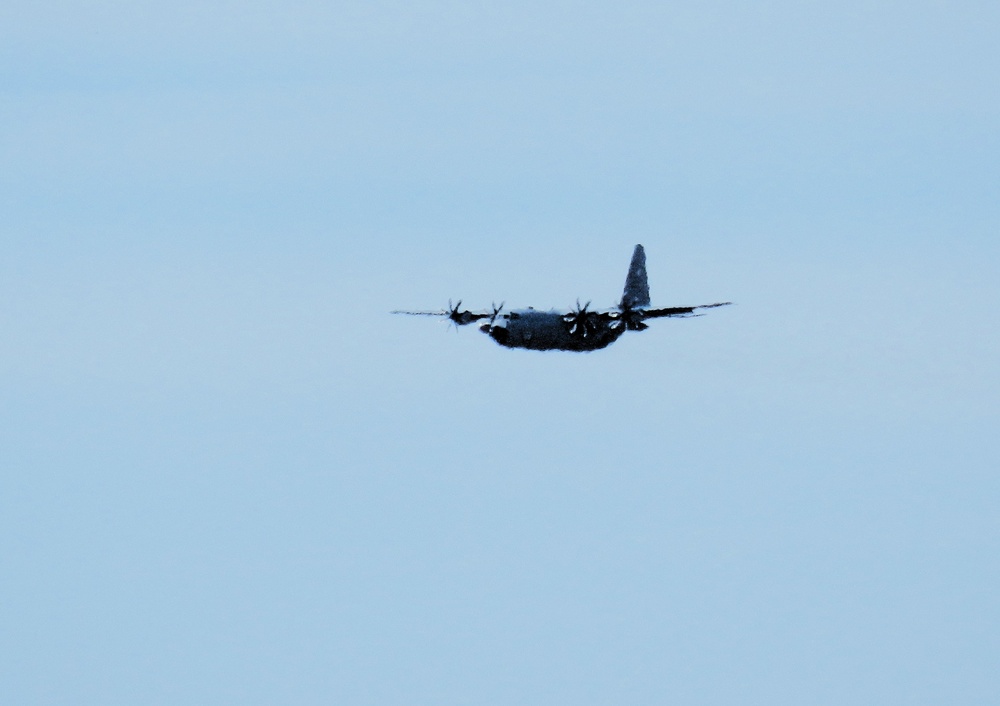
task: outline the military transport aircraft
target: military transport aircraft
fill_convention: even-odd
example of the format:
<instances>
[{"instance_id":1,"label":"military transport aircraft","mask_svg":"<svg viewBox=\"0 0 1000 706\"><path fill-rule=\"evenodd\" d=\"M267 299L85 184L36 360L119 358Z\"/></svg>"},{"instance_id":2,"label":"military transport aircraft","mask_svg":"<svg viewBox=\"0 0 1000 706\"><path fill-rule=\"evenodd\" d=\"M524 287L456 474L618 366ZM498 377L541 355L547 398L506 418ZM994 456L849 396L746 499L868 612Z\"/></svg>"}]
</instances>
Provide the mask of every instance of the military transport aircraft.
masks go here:
<instances>
[{"instance_id":1,"label":"military transport aircraft","mask_svg":"<svg viewBox=\"0 0 1000 706\"><path fill-rule=\"evenodd\" d=\"M702 315L693 313L697 310L725 306L731 302L722 302L705 305L651 309L643 245L637 244L634 249L621 301L615 309L589 311L590 302L582 306L577 302L576 309L567 312L535 310L531 307L503 312L503 304L488 311L475 312L461 309L461 299L453 307L450 302L447 310L434 312L414 311L395 311L390 313L445 317L458 326L462 326L481 321L480 330L504 347L538 350L592 351L604 348L615 341L626 331L642 331L648 327L644 320L668 317L685 318Z\"/></svg>"}]
</instances>

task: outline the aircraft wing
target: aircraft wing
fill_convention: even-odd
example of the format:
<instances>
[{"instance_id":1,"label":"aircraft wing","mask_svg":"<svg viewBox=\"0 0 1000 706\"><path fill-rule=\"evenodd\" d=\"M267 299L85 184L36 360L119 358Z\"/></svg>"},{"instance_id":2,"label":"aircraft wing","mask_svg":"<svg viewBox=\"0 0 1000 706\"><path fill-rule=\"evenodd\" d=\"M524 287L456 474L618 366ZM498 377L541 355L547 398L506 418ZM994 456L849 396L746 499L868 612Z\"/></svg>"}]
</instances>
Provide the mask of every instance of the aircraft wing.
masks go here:
<instances>
[{"instance_id":1,"label":"aircraft wing","mask_svg":"<svg viewBox=\"0 0 1000 706\"><path fill-rule=\"evenodd\" d=\"M641 319L646 319L668 317L683 317L698 316L701 314L695 314L695 310L713 308L729 305L732 302L721 302L705 305L700 305L685 307L673 307L656 309L640 310Z\"/></svg>"}]
</instances>

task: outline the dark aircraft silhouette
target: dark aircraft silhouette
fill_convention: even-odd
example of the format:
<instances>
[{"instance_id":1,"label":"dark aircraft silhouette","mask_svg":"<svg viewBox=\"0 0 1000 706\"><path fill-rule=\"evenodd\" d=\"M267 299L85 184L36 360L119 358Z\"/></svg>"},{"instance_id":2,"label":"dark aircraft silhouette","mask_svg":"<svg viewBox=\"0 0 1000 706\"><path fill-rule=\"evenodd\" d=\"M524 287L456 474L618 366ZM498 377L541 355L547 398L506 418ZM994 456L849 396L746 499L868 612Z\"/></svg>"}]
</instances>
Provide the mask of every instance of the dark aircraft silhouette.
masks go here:
<instances>
[{"instance_id":1,"label":"dark aircraft silhouette","mask_svg":"<svg viewBox=\"0 0 1000 706\"><path fill-rule=\"evenodd\" d=\"M693 313L699 309L713 308L731 304L726 302L694 306L651 309L643 245L637 244L634 249L621 301L616 308L597 311L589 310L590 301L581 307L578 299L576 309L567 312L553 311L544 312L531 308L503 312L503 304L488 311L473 312L460 310L461 300L453 307L450 302L447 311L430 312L394 311L393 314L444 316L460 327L483 320L479 328L499 344L506 347L539 350L591 351L605 348L616 340L626 331L641 331L647 328L646 320L666 317L685 318L701 315Z\"/></svg>"}]
</instances>

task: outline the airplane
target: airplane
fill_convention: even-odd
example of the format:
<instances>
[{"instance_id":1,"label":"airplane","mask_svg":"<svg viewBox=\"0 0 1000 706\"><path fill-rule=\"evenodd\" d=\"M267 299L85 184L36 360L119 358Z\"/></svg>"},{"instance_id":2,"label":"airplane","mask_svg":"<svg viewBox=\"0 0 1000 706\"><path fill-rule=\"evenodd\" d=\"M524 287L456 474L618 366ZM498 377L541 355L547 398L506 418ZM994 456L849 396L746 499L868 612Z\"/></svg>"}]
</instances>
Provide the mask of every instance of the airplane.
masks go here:
<instances>
[{"instance_id":1,"label":"airplane","mask_svg":"<svg viewBox=\"0 0 1000 706\"><path fill-rule=\"evenodd\" d=\"M542 351L558 350L587 352L606 348L627 331L642 331L648 328L646 320L658 318L687 318L703 315L693 313L697 310L715 308L732 304L725 302L685 307L651 308L644 247L637 243L632 256L621 301L616 308L589 311L590 301L581 307L577 299L576 309L568 311L539 311L532 307L504 312L502 303L488 311L475 312L461 309L461 299L453 307L449 300L448 310L435 312L417 311L392 311L397 314L445 317L459 327L482 321L478 328L501 346Z\"/></svg>"}]
</instances>

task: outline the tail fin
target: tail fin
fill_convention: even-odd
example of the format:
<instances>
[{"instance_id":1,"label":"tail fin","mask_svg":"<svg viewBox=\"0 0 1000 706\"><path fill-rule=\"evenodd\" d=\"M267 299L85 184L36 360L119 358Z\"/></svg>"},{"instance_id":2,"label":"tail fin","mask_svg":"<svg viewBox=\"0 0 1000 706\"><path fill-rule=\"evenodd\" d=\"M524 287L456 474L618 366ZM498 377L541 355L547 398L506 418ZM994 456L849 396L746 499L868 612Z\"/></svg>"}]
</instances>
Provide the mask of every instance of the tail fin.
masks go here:
<instances>
[{"instance_id":1,"label":"tail fin","mask_svg":"<svg viewBox=\"0 0 1000 706\"><path fill-rule=\"evenodd\" d=\"M650 300L644 250L642 244L637 244L633 253L620 306L624 309L631 309L650 306Z\"/></svg>"}]
</instances>

